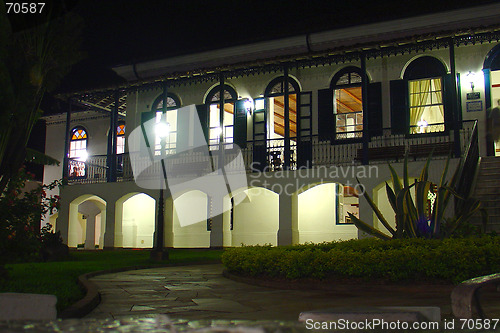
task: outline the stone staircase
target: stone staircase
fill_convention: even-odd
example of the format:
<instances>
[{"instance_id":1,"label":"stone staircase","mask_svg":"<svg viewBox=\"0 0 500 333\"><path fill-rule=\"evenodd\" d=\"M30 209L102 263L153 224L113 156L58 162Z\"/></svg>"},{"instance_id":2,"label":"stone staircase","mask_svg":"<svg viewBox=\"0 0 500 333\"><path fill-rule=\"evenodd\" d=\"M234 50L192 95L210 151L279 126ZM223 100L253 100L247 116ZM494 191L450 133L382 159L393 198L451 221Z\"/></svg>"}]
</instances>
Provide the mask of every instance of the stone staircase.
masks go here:
<instances>
[{"instance_id":1,"label":"stone staircase","mask_svg":"<svg viewBox=\"0 0 500 333\"><path fill-rule=\"evenodd\" d=\"M500 233L500 157L482 157L480 163L479 170L473 195L475 197L481 201L488 214L488 218L487 231L495 231ZM476 224L481 224L481 218L479 214L474 217L472 222Z\"/></svg>"}]
</instances>

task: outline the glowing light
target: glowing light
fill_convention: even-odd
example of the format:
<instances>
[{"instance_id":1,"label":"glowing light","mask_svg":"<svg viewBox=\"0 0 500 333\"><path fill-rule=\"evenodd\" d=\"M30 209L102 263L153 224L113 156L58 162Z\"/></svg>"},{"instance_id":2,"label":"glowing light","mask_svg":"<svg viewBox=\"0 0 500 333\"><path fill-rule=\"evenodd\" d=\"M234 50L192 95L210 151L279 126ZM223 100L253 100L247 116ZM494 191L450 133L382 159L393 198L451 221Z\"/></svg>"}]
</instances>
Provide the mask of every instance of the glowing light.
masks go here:
<instances>
[{"instance_id":1,"label":"glowing light","mask_svg":"<svg viewBox=\"0 0 500 333\"><path fill-rule=\"evenodd\" d=\"M78 161L85 162L87 160L88 156L88 152L85 150L81 152L79 157L77 159Z\"/></svg>"},{"instance_id":2,"label":"glowing light","mask_svg":"<svg viewBox=\"0 0 500 333\"><path fill-rule=\"evenodd\" d=\"M254 104L253 100L252 100L248 98L244 101L244 107L247 111L247 113L251 114L252 110L253 110Z\"/></svg>"},{"instance_id":3,"label":"glowing light","mask_svg":"<svg viewBox=\"0 0 500 333\"><path fill-rule=\"evenodd\" d=\"M158 137L162 138L166 138L168 135L170 131L170 125L167 121L167 123L163 122L158 122L160 123L155 124L155 132Z\"/></svg>"}]
</instances>

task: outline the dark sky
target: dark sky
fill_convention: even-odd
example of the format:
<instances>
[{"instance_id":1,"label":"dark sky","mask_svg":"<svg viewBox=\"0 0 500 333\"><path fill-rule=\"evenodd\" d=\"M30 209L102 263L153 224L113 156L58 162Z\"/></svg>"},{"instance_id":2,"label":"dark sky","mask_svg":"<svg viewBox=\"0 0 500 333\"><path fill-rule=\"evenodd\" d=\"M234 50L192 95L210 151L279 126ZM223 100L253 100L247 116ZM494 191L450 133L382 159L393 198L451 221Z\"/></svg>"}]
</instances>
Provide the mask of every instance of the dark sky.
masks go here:
<instances>
[{"instance_id":1,"label":"dark sky","mask_svg":"<svg viewBox=\"0 0 500 333\"><path fill-rule=\"evenodd\" d=\"M77 66L64 86L79 89L89 86L97 87L119 79L108 69L114 65L123 64L211 49L269 39L350 26L393 18L406 17L450 9L495 2L491 0L455 0L427 1L417 0L411 1L399 0L375 1L347 0L341 1L315 0L303 1L291 0L286 1L266 0L220 0L216 1L186 0L166 0L160 1L142 0L66 0L72 10L82 17L85 25L83 37L83 48L87 53L87 59Z\"/></svg>"}]
</instances>

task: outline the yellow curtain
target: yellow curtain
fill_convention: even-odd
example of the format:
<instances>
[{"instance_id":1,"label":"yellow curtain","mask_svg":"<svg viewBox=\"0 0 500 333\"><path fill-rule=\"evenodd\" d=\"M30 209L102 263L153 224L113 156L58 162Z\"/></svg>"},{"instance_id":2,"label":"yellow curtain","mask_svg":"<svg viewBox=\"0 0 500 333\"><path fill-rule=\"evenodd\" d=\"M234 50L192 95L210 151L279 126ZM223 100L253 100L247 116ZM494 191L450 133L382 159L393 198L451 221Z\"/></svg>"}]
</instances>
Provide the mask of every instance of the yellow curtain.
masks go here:
<instances>
[{"instance_id":1,"label":"yellow curtain","mask_svg":"<svg viewBox=\"0 0 500 333\"><path fill-rule=\"evenodd\" d=\"M422 115L425 109L423 105L427 104L430 92L431 83L431 79L424 79L410 82L410 125L413 126L417 125L418 121L420 121ZM412 132L415 133L419 129L415 128L412 128Z\"/></svg>"},{"instance_id":2,"label":"yellow curtain","mask_svg":"<svg viewBox=\"0 0 500 333\"><path fill-rule=\"evenodd\" d=\"M432 80L436 93L435 92L436 99L437 100L433 101L433 105L438 103L439 110L444 122L444 107L443 100L442 87L442 83L441 78L435 78L437 79L432 79Z\"/></svg>"}]
</instances>

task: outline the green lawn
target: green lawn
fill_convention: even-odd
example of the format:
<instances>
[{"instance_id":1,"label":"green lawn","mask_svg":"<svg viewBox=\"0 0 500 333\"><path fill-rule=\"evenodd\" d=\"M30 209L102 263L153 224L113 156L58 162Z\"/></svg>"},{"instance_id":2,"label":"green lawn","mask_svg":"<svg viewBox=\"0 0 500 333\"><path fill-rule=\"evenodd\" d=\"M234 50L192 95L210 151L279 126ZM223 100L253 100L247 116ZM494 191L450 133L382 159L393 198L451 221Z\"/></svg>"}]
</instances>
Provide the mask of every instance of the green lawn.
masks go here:
<instances>
[{"instance_id":1,"label":"green lawn","mask_svg":"<svg viewBox=\"0 0 500 333\"><path fill-rule=\"evenodd\" d=\"M146 250L87 251L71 251L69 261L37 263L22 263L5 265L10 275L8 281L0 280L0 292L21 292L30 293L53 294L58 297L57 310L61 311L84 296L84 291L77 285L77 277L82 274L95 271L141 265L162 265L219 260L223 250L189 250L175 249L169 251L169 260L162 262L153 261L149 258L150 252Z\"/></svg>"}]
</instances>

